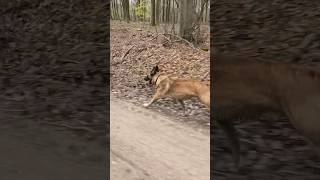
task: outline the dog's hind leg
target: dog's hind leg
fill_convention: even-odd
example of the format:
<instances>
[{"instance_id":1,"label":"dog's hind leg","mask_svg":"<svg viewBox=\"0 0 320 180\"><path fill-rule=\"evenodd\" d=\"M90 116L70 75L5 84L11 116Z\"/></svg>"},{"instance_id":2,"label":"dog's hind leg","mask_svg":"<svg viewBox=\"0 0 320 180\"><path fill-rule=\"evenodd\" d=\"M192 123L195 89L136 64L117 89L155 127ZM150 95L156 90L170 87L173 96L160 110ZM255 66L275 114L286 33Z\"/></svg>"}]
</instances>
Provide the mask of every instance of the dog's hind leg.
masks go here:
<instances>
[{"instance_id":1,"label":"dog's hind leg","mask_svg":"<svg viewBox=\"0 0 320 180\"><path fill-rule=\"evenodd\" d=\"M240 148L239 139L235 128L234 127L233 121L223 120L218 120L217 123L217 125L221 127L222 129L226 134L229 142L231 146L233 159L235 163L236 168L239 170L240 156Z\"/></svg>"},{"instance_id":2,"label":"dog's hind leg","mask_svg":"<svg viewBox=\"0 0 320 180\"><path fill-rule=\"evenodd\" d=\"M178 99L177 101L181 104L184 116L186 114L186 110L185 105L183 101L184 100Z\"/></svg>"}]
</instances>

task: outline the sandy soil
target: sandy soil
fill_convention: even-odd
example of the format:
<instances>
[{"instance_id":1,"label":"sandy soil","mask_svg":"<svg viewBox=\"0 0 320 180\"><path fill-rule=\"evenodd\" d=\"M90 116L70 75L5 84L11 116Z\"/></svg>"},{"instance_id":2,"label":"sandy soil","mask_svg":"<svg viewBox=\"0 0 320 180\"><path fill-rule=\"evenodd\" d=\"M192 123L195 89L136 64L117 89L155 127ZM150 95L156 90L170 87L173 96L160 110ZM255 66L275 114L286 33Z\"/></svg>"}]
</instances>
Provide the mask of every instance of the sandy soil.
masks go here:
<instances>
[{"instance_id":1,"label":"sandy soil","mask_svg":"<svg viewBox=\"0 0 320 180\"><path fill-rule=\"evenodd\" d=\"M150 110L112 97L111 100L111 122L110 126L111 148L111 159L110 163L111 167L111 180L140 180L142 179L149 180L210 180L210 140L209 131L193 127L187 126Z\"/></svg>"}]
</instances>

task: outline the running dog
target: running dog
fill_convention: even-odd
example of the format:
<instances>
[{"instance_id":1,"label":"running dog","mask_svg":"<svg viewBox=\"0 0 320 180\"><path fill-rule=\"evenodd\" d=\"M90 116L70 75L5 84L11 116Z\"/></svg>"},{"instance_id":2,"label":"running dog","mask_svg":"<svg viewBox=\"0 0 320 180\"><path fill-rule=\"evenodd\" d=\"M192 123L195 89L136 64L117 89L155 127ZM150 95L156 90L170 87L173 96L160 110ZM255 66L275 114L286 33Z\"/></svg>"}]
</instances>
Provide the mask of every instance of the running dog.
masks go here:
<instances>
[{"instance_id":1,"label":"running dog","mask_svg":"<svg viewBox=\"0 0 320 180\"><path fill-rule=\"evenodd\" d=\"M210 109L210 86L201 81L190 79L182 79L165 74L159 73L159 68L157 64L151 71L149 75L144 78L145 81L149 81L149 84L154 85L156 90L154 95L150 102L144 104L145 108L149 106L161 98L170 97L175 100L179 102L182 106L185 111L184 101L193 97L198 98L200 102Z\"/></svg>"},{"instance_id":2,"label":"running dog","mask_svg":"<svg viewBox=\"0 0 320 180\"><path fill-rule=\"evenodd\" d=\"M287 116L293 125L315 148L317 153L320 155L320 74L314 70L292 63L280 63L264 62L250 58L232 55L220 54L215 54L213 64L213 80L214 90L213 97L214 101L213 120L223 129L231 143L233 157L237 167L239 166L240 157L239 154L240 150L239 139L233 124L233 120L241 116L247 119L254 120L262 113L267 112L279 112Z\"/></svg>"}]
</instances>

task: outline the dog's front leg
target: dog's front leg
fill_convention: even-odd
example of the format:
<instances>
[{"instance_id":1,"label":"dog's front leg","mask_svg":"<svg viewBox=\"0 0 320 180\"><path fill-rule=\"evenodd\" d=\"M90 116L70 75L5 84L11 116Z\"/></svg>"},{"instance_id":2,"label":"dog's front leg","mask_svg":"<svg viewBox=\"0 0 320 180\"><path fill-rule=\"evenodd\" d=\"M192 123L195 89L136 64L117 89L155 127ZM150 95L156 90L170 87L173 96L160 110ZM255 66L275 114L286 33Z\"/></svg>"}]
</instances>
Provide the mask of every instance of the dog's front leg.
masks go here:
<instances>
[{"instance_id":1,"label":"dog's front leg","mask_svg":"<svg viewBox=\"0 0 320 180\"><path fill-rule=\"evenodd\" d=\"M150 102L146 103L143 104L144 107L148 107L149 106L155 102L159 99L160 99L161 95L161 94L158 90L155 95L153 97Z\"/></svg>"}]
</instances>

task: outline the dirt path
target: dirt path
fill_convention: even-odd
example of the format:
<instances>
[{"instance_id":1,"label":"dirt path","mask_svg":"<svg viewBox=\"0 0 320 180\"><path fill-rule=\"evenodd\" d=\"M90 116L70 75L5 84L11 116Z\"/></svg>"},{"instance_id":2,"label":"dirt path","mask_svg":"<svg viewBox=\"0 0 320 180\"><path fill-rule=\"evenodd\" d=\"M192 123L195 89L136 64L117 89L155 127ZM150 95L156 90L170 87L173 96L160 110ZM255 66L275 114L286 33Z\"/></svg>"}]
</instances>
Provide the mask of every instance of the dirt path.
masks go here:
<instances>
[{"instance_id":1,"label":"dirt path","mask_svg":"<svg viewBox=\"0 0 320 180\"><path fill-rule=\"evenodd\" d=\"M83 140L70 131L63 129L58 131L55 128L37 123L26 117L23 119L16 117L11 113L0 112L1 119L0 124L0 152L1 156L0 169L0 180L12 180L16 179L27 180L86 180L90 179L99 180L105 180L107 177L106 172L105 147L95 142Z\"/></svg>"},{"instance_id":2,"label":"dirt path","mask_svg":"<svg viewBox=\"0 0 320 180\"><path fill-rule=\"evenodd\" d=\"M134 105L112 97L111 100L111 133L111 180L139 180L143 179L148 180L210 180L210 159L209 155L210 149L210 138L208 130L195 129L171 120L150 110L140 107Z\"/></svg>"},{"instance_id":3,"label":"dirt path","mask_svg":"<svg viewBox=\"0 0 320 180\"><path fill-rule=\"evenodd\" d=\"M66 159L65 156L46 151L45 151L27 143L21 143L17 138L5 136L5 137L0 139L0 143L6 145L0 148L0 153L2 154L0 168L1 170L0 179L8 179L41 180L58 180L56 179L65 180L81 180L96 179L102 180L106 178L105 172L103 164L99 164L90 162L77 162Z\"/></svg>"}]
</instances>

